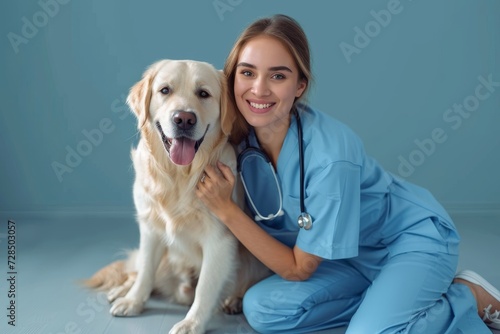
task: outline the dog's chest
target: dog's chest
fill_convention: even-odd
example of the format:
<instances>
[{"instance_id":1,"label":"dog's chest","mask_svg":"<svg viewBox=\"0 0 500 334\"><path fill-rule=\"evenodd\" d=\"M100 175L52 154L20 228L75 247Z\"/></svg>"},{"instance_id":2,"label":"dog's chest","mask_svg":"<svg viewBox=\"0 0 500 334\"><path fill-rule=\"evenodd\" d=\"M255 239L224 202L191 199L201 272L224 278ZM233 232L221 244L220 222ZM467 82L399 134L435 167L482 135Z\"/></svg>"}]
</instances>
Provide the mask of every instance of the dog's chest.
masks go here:
<instances>
[{"instance_id":1,"label":"dog's chest","mask_svg":"<svg viewBox=\"0 0 500 334\"><path fill-rule=\"evenodd\" d=\"M156 213L161 219L162 225L162 229L167 232L168 238L175 238L186 232L201 233L205 230L207 223L207 217L210 221L211 215L196 196L194 189L185 189L181 186L172 186L165 190L165 194L156 193L152 199L151 207L156 209Z\"/></svg>"}]
</instances>

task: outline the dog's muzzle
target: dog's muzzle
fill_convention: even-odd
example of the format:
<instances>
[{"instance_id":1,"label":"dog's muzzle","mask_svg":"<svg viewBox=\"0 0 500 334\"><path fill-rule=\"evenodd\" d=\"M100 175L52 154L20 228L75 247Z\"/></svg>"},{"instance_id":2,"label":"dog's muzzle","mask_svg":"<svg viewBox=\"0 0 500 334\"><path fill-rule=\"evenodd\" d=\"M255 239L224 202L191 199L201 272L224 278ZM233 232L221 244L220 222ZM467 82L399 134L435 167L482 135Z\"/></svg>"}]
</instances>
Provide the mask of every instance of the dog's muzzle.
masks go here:
<instances>
[{"instance_id":1,"label":"dog's muzzle","mask_svg":"<svg viewBox=\"0 0 500 334\"><path fill-rule=\"evenodd\" d=\"M195 155L203 141L210 125L208 125L202 137L197 140L192 139L193 127L196 123L196 117L194 120L186 115L179 116L177 119L175 114L172 120L176 126L176 134L174 138L170 138L166 136L159 121L156 122L156 126L158 130L165 148L172 162L178 165L189 165L194 159Z\"/></svg>"}]
</instances>

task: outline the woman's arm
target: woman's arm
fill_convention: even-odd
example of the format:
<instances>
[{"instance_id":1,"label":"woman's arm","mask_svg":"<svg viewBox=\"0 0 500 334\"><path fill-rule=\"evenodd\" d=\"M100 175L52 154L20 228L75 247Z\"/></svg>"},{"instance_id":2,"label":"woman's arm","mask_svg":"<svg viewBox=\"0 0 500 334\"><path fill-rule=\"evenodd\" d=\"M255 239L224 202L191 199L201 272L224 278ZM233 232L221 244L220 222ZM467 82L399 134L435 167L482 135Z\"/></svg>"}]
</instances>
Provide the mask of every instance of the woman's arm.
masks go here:
<instances>
[{"instance_id":1,"label":"woman's arm","mask_svg":"<svg viewBox=\"0 0 500 334\"><path fill-rule=\"evenodd\" d=\"M261 228L249 217L232 201L231 196L234 185L235 178L230 168L222 163L218 163L219 171L210 166L205 170L206 176L203 183L198 183L197 195L202 201L231 231L248 250L270 269L284 279L298 281L307 279L314 273L321 261L320 257L304 252L296 246L292 249L278 241Z\"/></svg>"}]
</instances>

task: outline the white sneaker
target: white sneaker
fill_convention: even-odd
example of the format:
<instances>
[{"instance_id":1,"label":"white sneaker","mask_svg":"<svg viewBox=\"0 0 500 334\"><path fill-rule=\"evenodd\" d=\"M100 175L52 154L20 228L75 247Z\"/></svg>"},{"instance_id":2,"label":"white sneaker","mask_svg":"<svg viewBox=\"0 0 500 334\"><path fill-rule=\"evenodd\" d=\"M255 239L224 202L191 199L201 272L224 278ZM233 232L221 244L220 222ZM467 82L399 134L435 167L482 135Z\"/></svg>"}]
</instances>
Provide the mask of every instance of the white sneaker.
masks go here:
<instances>
[{"instance_id":1,"label":"white sneaker","mask_svg":"<svg viewBox=\"0 0 500 334\"><path fill-rule=\"evenodd\" d=\"M478 274L469 270L465 270L458 273L455 278L461 279L482 287L490 296L497 300L500 305L500 291L495 288L491 284ZM493 313L492 312L493 304L488 304L490 305L483 309L484 313L483 320L489 328L500 330L500 309L495 309Z\"/></svg>"}]
</instances>

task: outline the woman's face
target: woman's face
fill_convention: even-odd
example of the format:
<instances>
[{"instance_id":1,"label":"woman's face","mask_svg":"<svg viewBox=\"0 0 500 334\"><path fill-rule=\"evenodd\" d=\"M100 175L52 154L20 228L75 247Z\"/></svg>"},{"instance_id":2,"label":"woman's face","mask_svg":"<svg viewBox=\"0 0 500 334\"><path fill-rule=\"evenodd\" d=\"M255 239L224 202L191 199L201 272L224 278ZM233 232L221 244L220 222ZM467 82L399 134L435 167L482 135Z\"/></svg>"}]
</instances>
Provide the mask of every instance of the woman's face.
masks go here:
<instances>
[{"instance_id":1,"label":"woman's face","mask_svg":"<svg viewBox=\"0 0 500 334\"><path fill-rule=\"evenodd\" d=\"M248 41L241 50L239 55L236 69L234 85L235 99L239 110L250 125L257 129L267 127L271 129L288 128L290 111L296 97L300 97L306 87L305 80L299 80L299 71L292 56L280 41L270 36L261 35Z\"/></svg>"}]
</instances>

